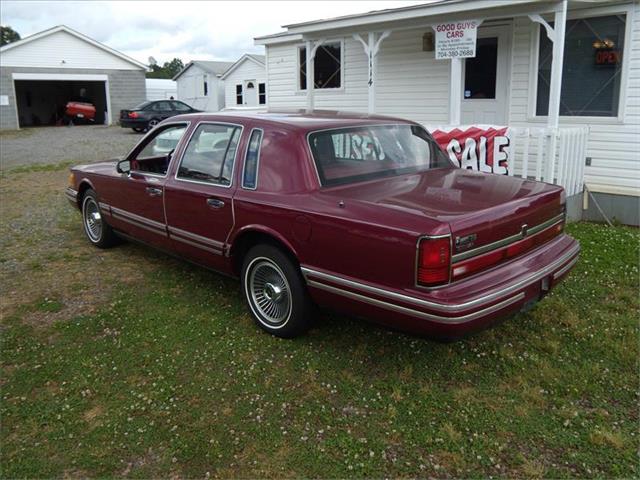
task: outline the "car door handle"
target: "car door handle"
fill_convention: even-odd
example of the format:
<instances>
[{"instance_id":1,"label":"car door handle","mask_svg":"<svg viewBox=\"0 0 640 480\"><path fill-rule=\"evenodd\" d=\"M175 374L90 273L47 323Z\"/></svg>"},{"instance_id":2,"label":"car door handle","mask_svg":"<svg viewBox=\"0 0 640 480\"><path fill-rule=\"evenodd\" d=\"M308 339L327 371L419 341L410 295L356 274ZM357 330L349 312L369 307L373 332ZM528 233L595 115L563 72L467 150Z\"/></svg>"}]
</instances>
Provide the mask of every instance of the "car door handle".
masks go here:
<instances>
[{"instance_id":1,"label":"car door handle","mask_svg":"<svg viewBox=\"0 0 640 480\"><path fill-rule=\"evenodd\" d=\"M222 208L225 204L222 200L215 198L208 198L206 201L207 205L213 208L218 209Z\"/></svg>"},{"instance_id":2,"label":"car door handle","mask_svg":"<svg viewBox=\"0 0 640 480\"><path fill-rule=\"evenodd\" d=\"M149 195L153 197L162 196L163 192L164 191L160 188L154 187L146 187L146 191Z\"/></svg>"}]
</instances>

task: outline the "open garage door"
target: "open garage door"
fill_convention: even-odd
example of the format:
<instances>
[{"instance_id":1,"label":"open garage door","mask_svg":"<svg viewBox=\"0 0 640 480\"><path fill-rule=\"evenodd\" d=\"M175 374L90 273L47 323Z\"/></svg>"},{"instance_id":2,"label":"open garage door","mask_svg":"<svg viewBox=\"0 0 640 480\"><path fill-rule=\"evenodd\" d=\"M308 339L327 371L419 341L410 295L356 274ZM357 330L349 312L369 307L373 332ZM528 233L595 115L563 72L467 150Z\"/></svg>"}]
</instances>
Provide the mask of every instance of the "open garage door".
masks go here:
<instances>
[{"instance_id":1,"label":"open garage door","mask_svg":"<svg viewBox=\"0 0 640 480\"><path fill-rule=\"evenodd\" d=\"M24 79L14 75L14 84L16 93L19 127L54 125L59 125L69 121L65 116L65 105L70 101L92 103L96 108L95 119L91 124L107 124L109 117L109 108L107 80L96 80L91 76L86 80L80 75L73 76L69 75L70 79L56 79L65 75L51 75L55 78L48 79L46 74L27 74ZM77 121L73 123L81 123Z\"/></svg>"}]
</instances>

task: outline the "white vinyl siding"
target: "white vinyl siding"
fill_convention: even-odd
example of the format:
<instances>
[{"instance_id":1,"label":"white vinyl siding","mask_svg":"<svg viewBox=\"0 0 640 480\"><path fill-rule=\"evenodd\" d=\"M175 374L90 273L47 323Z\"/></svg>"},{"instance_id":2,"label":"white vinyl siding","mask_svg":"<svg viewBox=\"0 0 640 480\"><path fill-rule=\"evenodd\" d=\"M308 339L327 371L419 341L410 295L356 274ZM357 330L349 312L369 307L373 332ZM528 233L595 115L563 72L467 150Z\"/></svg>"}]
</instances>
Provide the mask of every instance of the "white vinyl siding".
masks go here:
<instances>
[{"instance_id":1,"label":"white vinyl siding","mask_svg":"<svg viewBox=\"0 0 640 480\"><path fill-rule=\"evenodd\" d=\"M265 67L249 59L246 59L226 76L224 81L225 85L225 103L227 107L232 107L237 106L236 95L236 85L243 85L244 89L244 82L250 80L255 81L256 93L257 96L258 83L266 83L266 77Z\"/></svg>"},{"instance_id":2,"label":"white vinyl siding","mask_svg":"<svg viewBox=\"0 0 640 480\"><path fill-rule=\"evenodd\" d=\"M422 39L425 29L393 32L383 43L378 58L376 93L376 113L407 117L421 122L436 123L446 123L448 115L449 65L447 61L435 61L433 52L422 52ZM314 104L316 109L325 109L366 112L368 107L368 73L367 58L361 44L352 38L345 38L344 42L343 87L335 90L314 89ZM297 89L298 73L298 62L297 57L299 42L268 46L268 103L270 107L302 108L306 107L306 92Z\"/></svg>"},{"instance_id":3,"label":"white vinyl siding","mask_svg":"<svg viewBox=\"0 0 640 480\"><path fill-rule=\"evenodd\" d=\"M0 66L66 69L86 69L133 70L140 71L141 67L135 65L92 44L64 31L59 31L2 52L0 56Z\"/></svg>"},{"instance_id":4,"label":"white vinyl siding","mask_svg":"<svg viewBox=\"0 0 640 480\"><path fill-rule=\"evenodd\" d=\"M200 110L207 112L216 112L224 108L224 83L215 75L203 70L196 65L192 65L176 80L177 88L177 98L194 108ZM208 95L205 97L203 86L206 80L208 87Z\"/></svg>"},{"instance_id":5,"label":"white vinyl siding","mask_svg":"<svg viewBox=\"0 0 640 480\"><path fill-rule=\"evenodd\" d=\"M591 165L585 168L585 184L594 192L639 196L640 188L640 9L636 2L633 14L628 16L627 21L631 21L631 38L623 54L629 62L629 72L626 84L623 122L619 122L616 118L605 118L601 121L591 119L587 125L590 130L586 156L591 157ZM532 102L536 78L531 69L531 59L538 29L533 27L528 19L518 18L515 25L513 45L511 94L509 124L518 126L545 127L544 118L533 120ZM575 119L561 117L560 126L585 126L585 122L576 122Z\"/></svg>"}]
</instances>

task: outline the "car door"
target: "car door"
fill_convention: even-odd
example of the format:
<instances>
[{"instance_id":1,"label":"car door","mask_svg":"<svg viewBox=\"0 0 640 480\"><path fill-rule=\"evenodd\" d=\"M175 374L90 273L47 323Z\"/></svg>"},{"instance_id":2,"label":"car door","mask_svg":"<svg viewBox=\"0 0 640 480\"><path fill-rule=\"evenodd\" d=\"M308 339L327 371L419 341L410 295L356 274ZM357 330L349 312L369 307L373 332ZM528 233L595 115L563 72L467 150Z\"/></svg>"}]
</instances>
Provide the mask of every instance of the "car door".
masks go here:
<instances>
[{"instance_id":1,"label":"car door","mask_svg":"<svg viewBox=\"0 0 640 480\"><path fill-rule=\"evenodd\" d=\"M188 126L186 122L160 126L149 133L131 153L128 157L129 171L122 174L120 186L109 201L112 222L114 227L146 243L169 250L172 245L167 232L164 209L164 189L171 155L178 146Z\"/></svg>"},{"instance_id":2,"label":"car door","mask_svg":"<svg viewBox=\"0 0 640 480\"><path fill-rule=\"evenodd\" d=\"M226 241L234 221L232 200L235 187L233 180L234 167L242 131L242 125L220 122L201 122L194 130L184 149L181 157L175 165L165 187L165 205L169 235L174 244L174 249L180 254L197 262L224 271L226 264L224 257Z\"/></svg>"},{"instance_id":3,"label":"car door","mask_svg":"<svg viewBox=\"0 0 640 480\"><path fill-rule=\"evenodd\" d=\"M173 109L173 107L170 101L159 101L154 104L152 108L156 116L162 120L169 118L177 114Z\"/></svg>"}]
</instances>

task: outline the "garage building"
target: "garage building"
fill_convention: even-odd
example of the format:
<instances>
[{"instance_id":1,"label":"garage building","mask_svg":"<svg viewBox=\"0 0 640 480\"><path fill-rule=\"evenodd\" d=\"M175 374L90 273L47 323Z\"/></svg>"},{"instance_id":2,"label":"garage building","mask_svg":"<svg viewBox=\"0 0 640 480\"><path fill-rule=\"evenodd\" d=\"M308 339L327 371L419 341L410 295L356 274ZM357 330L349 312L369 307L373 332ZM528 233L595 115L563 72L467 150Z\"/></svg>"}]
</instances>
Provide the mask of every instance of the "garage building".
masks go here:
<instances>
[{"instance_id":1,"label":"garage building","mask_svg":"<svg viewBox=\"0 0 640 480\"><path fill-rule=\"evenodd\" d=\"M15 129L22 127L60 124L67 100L89 101L96 106L95 124L117 124L120 109L130 108L146 99L145 74L147 66L66 26L58 26L0 47L0 130Z\"/></svg>"}]
</instances>

